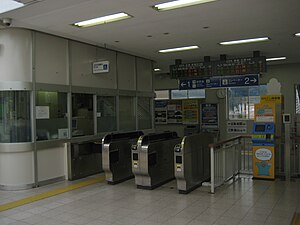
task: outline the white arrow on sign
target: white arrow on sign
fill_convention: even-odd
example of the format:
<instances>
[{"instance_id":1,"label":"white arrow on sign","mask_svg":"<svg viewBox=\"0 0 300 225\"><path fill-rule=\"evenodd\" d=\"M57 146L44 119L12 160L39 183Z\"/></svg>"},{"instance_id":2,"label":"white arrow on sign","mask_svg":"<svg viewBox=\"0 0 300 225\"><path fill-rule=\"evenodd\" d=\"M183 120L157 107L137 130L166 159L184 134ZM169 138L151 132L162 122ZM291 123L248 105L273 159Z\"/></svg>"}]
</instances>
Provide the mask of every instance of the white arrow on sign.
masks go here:
<instances>
[{"instance_id":1,"label":"white arrow on sign","mask_svg":"<svg viewBox=\"0 0 300 225\"><path fill-rule=\"evenodd\" d=\"M181 87L184 87L188 84L185 83L181 83Z\"/></svg>"},{"instance_id":2,"label":"white arrow on sign","mask_svg":"<svg viewBox=\"0 0 300 225\"><path fill-rule=\"evenodd\" d=\"M252 78L254 79L250 80L251 82L256 83L257 79L256 78Z\"/></svg>"}]
</instances>

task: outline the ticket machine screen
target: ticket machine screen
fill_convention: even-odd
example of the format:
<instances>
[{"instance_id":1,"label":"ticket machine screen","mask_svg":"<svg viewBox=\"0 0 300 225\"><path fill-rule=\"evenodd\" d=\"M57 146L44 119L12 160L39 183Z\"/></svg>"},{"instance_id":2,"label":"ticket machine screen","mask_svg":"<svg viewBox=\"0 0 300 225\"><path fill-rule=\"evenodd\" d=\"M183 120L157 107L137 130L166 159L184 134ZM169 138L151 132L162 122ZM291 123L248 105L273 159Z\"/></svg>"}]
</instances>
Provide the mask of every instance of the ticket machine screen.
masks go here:
<instances>
[{"instance_id":1,"label":"ticket machine screen","mask_svg":"<svg viewBox=\"0 0 300 225\"><path fill-rule=\"evenodd\" d=\"M252 140L255 144L255 142L260 143L267 142L265 143L270 143L274 142L275 128L275 127L274 123L254 123L253 128Z\"/></svg>"},{"instance_id":2,"label":"ticket machine screen","mask_svg":"<svg viewBox=\"0 0 300 225\"><path fill-rule=\"evenodd\" d=\"M255 128L255 132L264 132L265 130L265 125L256 125Z\"/></svg>"}]
</instances>

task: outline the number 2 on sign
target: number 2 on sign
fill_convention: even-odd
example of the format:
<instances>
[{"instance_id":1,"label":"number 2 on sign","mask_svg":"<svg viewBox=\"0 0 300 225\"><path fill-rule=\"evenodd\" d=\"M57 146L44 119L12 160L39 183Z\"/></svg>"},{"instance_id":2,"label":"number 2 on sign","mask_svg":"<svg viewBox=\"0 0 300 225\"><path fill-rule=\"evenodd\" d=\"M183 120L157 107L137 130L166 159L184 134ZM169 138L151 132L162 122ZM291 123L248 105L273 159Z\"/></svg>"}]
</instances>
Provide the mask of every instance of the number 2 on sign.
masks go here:
<instances>
[{"instance_id":1,"label":"number 2 on sign","mask_svg":"<svg viewBox=\"0 0 300 225\"><path fill-rule=\"evenodd\" d=\"M250 80L250 78L249 77L245 77L245 84L248 85Z\"/></svg>"}]
</instances>

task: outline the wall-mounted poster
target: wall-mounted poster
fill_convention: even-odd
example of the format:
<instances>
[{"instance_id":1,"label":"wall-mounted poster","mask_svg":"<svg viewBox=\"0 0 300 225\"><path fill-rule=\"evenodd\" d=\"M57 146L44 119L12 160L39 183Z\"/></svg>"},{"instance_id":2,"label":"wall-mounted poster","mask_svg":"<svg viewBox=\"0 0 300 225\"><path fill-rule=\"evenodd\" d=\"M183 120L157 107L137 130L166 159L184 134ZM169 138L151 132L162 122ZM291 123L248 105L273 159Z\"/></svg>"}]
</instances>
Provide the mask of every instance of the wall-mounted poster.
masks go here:
<instances>
[{"instance_id":1,"label":"wall-mounted poster","mask_svg":"<svg viewBox=\"0 0 300 225\"><path fill-rule=\"evenodd\" d=\"M162 101L155 101L155 124L167 124L167 111L168 101L164 100L160 100Z\"/></svg>"},{"instance_id":2,"label":"wall-mounted poster","mask_svg":"<svg viewBox=\"0 0 300 225\"><path fill-rule=\"evenodd\" d=\"M205 103L201 104L201 127L204 128L218 128L219 126L219 121L218 108L218 104L210 103Z\"/></svg>"},{"instance_id":3,"label":"wall-mounted poster","mask_svg":"<svg viewBox=\"0 0 300 225\"><path fill-rule=\"evenodd\" d=\"M183 120L183 124L198 124L199 122L199 117L198 100L183 100L182 102Z\"/></svg>"},{"instance_id":4,"label":"wall-mounted poster","mask_svg":"<svg viewBox=\"0 0 300 225\"><path fill-rule=\"evenodd\" d=\"M181 100L172 100L174 101L169 101L167 108L167 123L171 123L169 124L176 123L182 123L182 105Z\"/></svg>"}]
</instances>

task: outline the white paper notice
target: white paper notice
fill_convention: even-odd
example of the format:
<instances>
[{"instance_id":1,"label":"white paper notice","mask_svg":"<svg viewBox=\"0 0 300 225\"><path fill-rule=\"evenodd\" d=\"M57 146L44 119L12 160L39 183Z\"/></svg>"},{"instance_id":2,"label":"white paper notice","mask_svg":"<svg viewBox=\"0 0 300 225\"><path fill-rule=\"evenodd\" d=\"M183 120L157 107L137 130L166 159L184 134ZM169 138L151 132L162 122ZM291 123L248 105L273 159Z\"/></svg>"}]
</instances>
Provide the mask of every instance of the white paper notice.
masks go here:
<instances>
[{"instance_id":1,"label":"white paper notice","mask_svg":"<svg viewBox=\"0 0 300 225\"><path fill-rule=\"evenodd\" d=\"M48 119L50 118L49 111L49 106L36 106L36 119Z\"/></svg>"}]
</instances>

